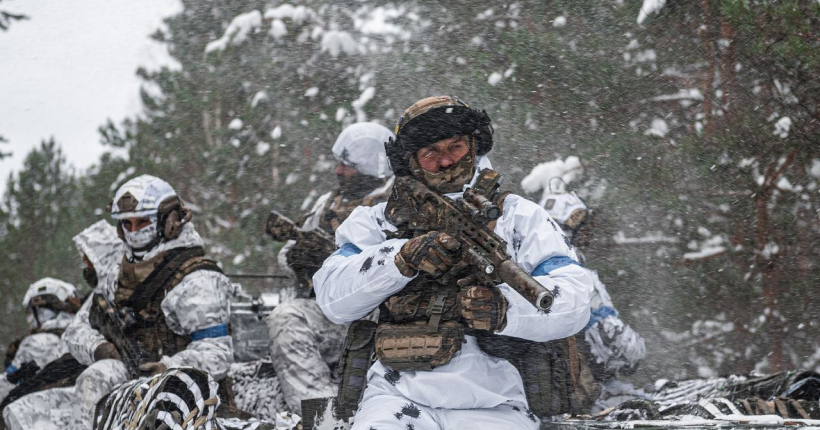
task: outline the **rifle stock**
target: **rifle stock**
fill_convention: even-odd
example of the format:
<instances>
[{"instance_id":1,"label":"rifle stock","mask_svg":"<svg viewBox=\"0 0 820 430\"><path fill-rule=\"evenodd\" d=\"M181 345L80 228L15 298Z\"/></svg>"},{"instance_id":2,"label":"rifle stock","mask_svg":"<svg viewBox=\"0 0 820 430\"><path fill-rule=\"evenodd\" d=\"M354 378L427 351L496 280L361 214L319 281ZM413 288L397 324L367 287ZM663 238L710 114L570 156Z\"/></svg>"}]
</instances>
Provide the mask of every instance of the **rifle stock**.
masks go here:
<instances>
[{"instance_id":1,"label":"rifle stock","mask_svg":"<svg viewBox=\"0 0 820 430\"><path fill-rule=\"evenodd\" d=\"M412 200L421 218L411 222L410 229L445 232L461 243L462 261L474 269L471 274L488 285L507 284L541 311L548 311L554 302L553 294L513 261L506 253L507 243L487 226L487 222L496 219L502 215L500 209L483 196L469 189L464 193L465 199L455 202L433 191L417 180L407 175L396 179L395 183L399 193L403 193ZM446 283L461 272L458 265L454 273L445 275L441 281ZM496 184L500 178L494 178Z\"/></svg>"}]
</instances>

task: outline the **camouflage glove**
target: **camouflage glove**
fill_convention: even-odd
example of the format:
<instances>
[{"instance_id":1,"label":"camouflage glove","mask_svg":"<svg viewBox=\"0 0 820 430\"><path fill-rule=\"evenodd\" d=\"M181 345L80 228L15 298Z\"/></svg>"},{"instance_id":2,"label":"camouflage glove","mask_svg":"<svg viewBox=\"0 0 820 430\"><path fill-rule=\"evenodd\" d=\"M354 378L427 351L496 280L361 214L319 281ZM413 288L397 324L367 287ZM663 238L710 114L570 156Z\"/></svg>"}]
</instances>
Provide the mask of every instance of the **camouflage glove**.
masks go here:
<instances>
[{"instance_id":1,"label":"camouflage glove","mask_svg":"<svg viewBox=\"0 0 820 430\"><path fill-rule=\"evenodd\" d=\"M149 363L140 364L139 370L150 376L153 376L164 372L167 370L167 366L161 362L147 362Z\"/></svg>"},{"instance_id":2,"label":"camouflage glove","mask_svg":"<svg viewBox=\"0 0 820 430\"><path fill-rule=\"evenodd\" d=\"M508 302L498 288L492 288L481 286L470 286L461 292L461 314L471 329L482 330L492 333L503 330L506 325L506 313L508 306Z\"/></svg>"},{"instance_id":3,"label":"camouflage glove","mask_svg":"<svg viewBox=\"0 0 820 430\"><path fill-rule=\"evenodd\" d=\"M404 276L411 277L422 271L436 277L443 275L459 262L460 258L459 248L460 243L447 234L433 231L424 235L413 238L404 244L395 258L396 265Z\"/></svg>"},{"instance_id":4,"label":"camouflage glove","mask_svg":"<svg viewBox=\"0 0 820 430\"><path fill-rule=\"evenodd\" d=\"M94 352L94 362L106 359L112 359L122 361L122 358L117 349L115 345L109 342L104 342L97 347Z\"/></svg>"}]
</instances>

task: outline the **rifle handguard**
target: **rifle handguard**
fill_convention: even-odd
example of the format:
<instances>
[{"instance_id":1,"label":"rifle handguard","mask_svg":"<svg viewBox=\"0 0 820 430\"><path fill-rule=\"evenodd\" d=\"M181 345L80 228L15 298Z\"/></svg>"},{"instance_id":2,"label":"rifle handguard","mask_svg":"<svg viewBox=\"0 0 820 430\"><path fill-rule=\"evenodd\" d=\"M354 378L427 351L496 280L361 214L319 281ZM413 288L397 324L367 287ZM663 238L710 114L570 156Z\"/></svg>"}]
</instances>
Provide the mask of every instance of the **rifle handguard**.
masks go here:
<instances>
[{"instance_id":1,"label":"rifle handguard","mask_svg":"<svg viewBox=\"0 0 820 430\"><path fill-rule=\"evenodd\" d=\"M507 260L502 263L498 269L498 273L501 279L520 294L537 308L542 311L548 311L551 307L554 301L554 297L552 293L528 274L519 266L511 260Z\"/></svg>"}]
</instances>

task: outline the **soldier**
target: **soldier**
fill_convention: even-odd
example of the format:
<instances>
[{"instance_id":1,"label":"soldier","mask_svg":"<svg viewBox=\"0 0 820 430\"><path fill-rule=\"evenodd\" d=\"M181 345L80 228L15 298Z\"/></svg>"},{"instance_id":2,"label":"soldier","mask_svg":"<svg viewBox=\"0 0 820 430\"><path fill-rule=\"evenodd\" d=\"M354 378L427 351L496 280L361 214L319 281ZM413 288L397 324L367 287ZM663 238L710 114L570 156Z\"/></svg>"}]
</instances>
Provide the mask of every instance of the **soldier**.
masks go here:
<instances>
[{"instance_id":1,"label":"soldier","mask_svg":"<svg viewBox=\"0 0 820 430\"><path fill-rule=\"evenodd\" d=\"M22 413L4 417L10 428L34 428L37 421L51 421L55 428L91 428L95 404L116 385L134 377L135 373L156 374L172 367L189 366L208 372L217 380L223 380L233 359L233 350L228 331L231 285L213 261L204 258L203 242L191 222L192 214L168 183L157 177L143 175L127 181L115 194L110 210L117 223L117 234L125 246L115 284L98 285L88 313L80 313L72 326L72 334L66 337L69 350L82 361L93 362L79 377L73 392L55 392L53 397L32 405L75 403L74 414ZM97 322L107 320L108 310L123 322L122 333L106 333L112 327ZM100 304L111 305L111 309L103 309ZM96 265L91 255L86 254L89 260ZM136 351L126 347L135 345Z\"/></svg>"},{"instance_id":2,"label":"soldier","mask_svg":"<svg viewBox=\"0 0 820 430\"><path fill-rule=\"evenodd\" d=\"M625 376L634 373L640 362L646 355L645 342L642 336L621 320L605 286L600 280L596 271L583 268L593 281L594 290L592 295L590 320L578 336L583 336L582 349L596 382L604 389L596 405L596 411L611 406L615 406L625 399L618 394L624 394L631 398L632 392L621 392L624 387L609 383L618 378L619 374ZM576 248L576 252L583 263L584 259L582 251L588 246L591 240L594 214L583 201L573 192L556 192L547 194L542 199L543 205L552 218L559 224Z\"/></svg>"},{"instance_id":3,"label":"soldier","mask_svg":"<svg viewBox=\"0 0 820 430\"><path fill-rule=\"evenodd\" d=\"M339 183L334 190L320 197L310 212L306 214L300 228L305 234L297 240L289 240L279 254L280 266L293 268L299 283L299 298L279 305L271 313L268 320L271 340L271 359L291 412L301 415L301 400L305 399L334 396L338 386L332 375L339 362L347 326L334 324L325 318L313 297L312 276L334 249L332 234L357 206L369 206L386 200L388 191L392 185L392 176L383 145L394 135L386 127L373 123L358 123L349 126L342 131L332 148L333 155L339 162L335 170ZM326 244L317 244L325 236Z\"/></svg>"},{"instance_id":4,"label":"soldier","mask_svg":"<svg viewBox=\"0 0 820 430\"><path fill-rule=\"evenodd\" d=\"M49 389L26 395L10 404L4 411L4 417L8 428L31 428L37 423L46 422L59 423L61 427L69 429L86 428L81 416L90 416L98 399L126 377L116 363L103 361L94 365L92 370L72 377L65 388ZM83 262L83 277L94 293L104 291L113 292L116 288L116 280L119 269L119 263L125 251L125 247L117 235L116 229L101 219L72 238ZM78 363L78 374L94 363L93 357L86 352L98 342L101 335L87 326L88 314L93 299L89 297L66 328L62 339L64 346L71 353ZM78 390L75 386L84 387Z\"/></svg>"},{"instance_id":5,"label":"soldier","mask_svg":"<svg viewBox=\"0 0 820 430\"><path fill-rule=\"evenodd\" d=\"M541 375L552 371L547 365L573 367L576 360L564 359L566 349L549 350L543 342L570 337L581 330L589 319L589 304L592 282L576 261L577 257L550 216L536 204L513 194L484 195L485 208L497 208L485 225L472 225L507 243L500 251L507 257L497 272L489 265L480 272L470 268L457 283L450 275L464 268L465 258L474 258L473 250L452 236L465 237L454 230L450 234L431 230L430 225L446 225L452 219L441 219L441 205L453 205L464 197L465 185L482 182L494 174L485 155L492 149L492 128L486 112L475 110L456 98L443 96L423 99L406 110L397 124L396 138L386 148L397 182L389 201L372 207L358 207L336 231L336 244L340 247L313 277L319 307L330 320L339 324L354 322L379 307L379 323L374 335L377 360L367 372L367 385L352 429L392 429L509 428L538 429L537 415L550 403L570 402L567 380L544 380ZM397 185L418 181L438 196L434 206L416 199ZM526 297L517 291L527 277L554 298L553 305ZM494 286L476 285L478 276L506 271L517 273L515 279ZM538 399L530 386L544 387ZM536 376L525 373L534 368Z\"/></svg>"},{"instance_id":6,"label":"soldier","mask_svg":"<svg viewBox=\"0 0 820 430\"><path fill-rule=\"evenodd\" d=\"M74 286L63 281L51 278L43 278L30 285L24 297L23 304L26 310L26 317L29 327L28 333L10 344L5 357L6 372L0 376L0 401L4 400L11 391L31 378L40 370L67 353L65 346L60 341L60 337L73 318L80 306L80 300Z\"/></svg>"}]
</instances>

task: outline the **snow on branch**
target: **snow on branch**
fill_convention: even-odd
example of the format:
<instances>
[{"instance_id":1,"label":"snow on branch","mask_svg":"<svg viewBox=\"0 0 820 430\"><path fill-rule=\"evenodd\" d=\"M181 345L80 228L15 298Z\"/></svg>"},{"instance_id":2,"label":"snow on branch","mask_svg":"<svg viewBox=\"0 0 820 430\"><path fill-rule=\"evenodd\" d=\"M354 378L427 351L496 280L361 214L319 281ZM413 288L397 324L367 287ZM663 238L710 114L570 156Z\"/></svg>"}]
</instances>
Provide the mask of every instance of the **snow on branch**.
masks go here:
<instances>
[{"instance_id":1,"label":"snow on branch","mask_svg":"<svg viewBox=\"0 0 820 430\"><path fill-rule=\"evenodd\" d=\"M244 42L250 33L262 26L262 16L261 12L257 10L253 11L238 15L232 20L226 29L222 37L207 44L205 50L206 54L215 51L221 51L226 49L229 44L236 46Z\"/></svg>"},{"instance_id":2,"label":"snow on branch","mask_svg":"<svg viewBox=\"0 0 820 430\"><path fill-rule=\"evenodd\" d=\"M671 243L678 243L678 238L671 236L666 236L661 232L649 233L641 237L627 237L623 231L618 231L612 238L615 243L619 245L642 244Z\"/></svg>"},{"instance_id":3,"label":"snow on branch","mask_svg":"<svg viewBox=\"0 0 820 430\"><path fill-rule=\"evenodd\" d=\"M644 0L637 19L637 23L640 24L646 19L648 15L652 13L656 13L660 11L666 3L666 0Z\"/></svg>"}]
</instances>

